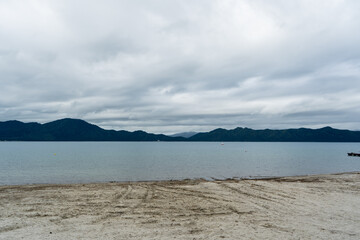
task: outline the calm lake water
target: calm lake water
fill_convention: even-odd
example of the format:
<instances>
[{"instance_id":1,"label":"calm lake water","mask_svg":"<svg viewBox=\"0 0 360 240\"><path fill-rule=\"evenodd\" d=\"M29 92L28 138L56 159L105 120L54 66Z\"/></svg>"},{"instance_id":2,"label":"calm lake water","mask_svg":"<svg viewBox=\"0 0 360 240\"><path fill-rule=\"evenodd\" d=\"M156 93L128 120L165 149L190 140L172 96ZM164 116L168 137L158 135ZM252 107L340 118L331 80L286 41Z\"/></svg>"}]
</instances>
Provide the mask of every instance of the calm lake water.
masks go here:
<instances>
[{"instance_id":1,"label":"calm lake water","mask_svg":"<svg viewBox=\"0 0 360 240\"><path fill-rule=\"evenodd\" d=\"M43 183L76 183L114 181L165 180L171 179L200 178L254 177L265 176L281 176L360 171L360 157L347 157L347 152L360 152L360 143L307 143L227 142L223 145L217 142L0 142L0 185Z\"/></svg>"}]
</instances>

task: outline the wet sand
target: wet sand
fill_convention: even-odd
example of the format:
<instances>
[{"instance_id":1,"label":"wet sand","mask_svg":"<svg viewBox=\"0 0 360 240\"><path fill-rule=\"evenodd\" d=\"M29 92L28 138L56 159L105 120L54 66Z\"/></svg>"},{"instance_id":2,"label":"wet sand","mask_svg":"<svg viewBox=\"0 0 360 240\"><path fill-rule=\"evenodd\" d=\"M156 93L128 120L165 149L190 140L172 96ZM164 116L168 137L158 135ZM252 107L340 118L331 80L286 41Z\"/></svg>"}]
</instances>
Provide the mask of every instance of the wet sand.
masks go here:
<instances>
[{"instance_id":1,"label":"wet sand","mask_svg":"<svg viewBox=\"0 0 360 240\"><path fill-rule=\"evenodd\" d=\"M115 183L56 185L0 186L0 239L360 239L360 173L278 178L258 180L231 180L215 181L195 180L152 182Z\"/></svg>"}]
</instances>

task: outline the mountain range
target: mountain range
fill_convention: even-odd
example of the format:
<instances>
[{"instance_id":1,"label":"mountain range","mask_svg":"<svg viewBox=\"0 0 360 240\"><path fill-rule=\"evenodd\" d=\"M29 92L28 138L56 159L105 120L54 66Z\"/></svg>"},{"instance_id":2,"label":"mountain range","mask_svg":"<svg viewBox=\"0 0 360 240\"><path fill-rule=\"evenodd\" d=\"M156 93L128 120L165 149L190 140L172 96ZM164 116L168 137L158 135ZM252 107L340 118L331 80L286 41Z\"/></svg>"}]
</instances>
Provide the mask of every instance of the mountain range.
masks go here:
<instances>
[{"instance_id":1,"label":"mountain range","mask_svg":"<svg viewBox=\"0 0 360 240\"><path fill-rule=\"evenodd\" d=\"M35 123L25 123L18 121L12 121L0 122L0 140L5 141L159 141L182 141L183 138L175 137L171 137L161 134L153 134L142 131L137 131L131 132L122 130L118 131L112 130L106 130L82 120L66 118L43 124Z\"/></svg>"},{"instance_id":2,"label":"mountain range","mask_svg":"<svg viewBox=\"0 0 360 240\"><path fill-rule=\"evenodd\" d=\"M341 130L328 127L317 129L300 128L298 129L272 130L268 129L262 130L255 130L248 128L237 128L229 130L219 128L209 132L205 132L187 135L183 133L178 135L169 136L162 134L154 134L141 131L137 131L131 132L123 130L118 131L112 130L106 130L82 120L66 118L43 124L37 123L24 123L16 120L0 122L0 141L217 141L221 142L230 141L242 141L297 142L360 142L360 131Z\"/></svg>"}]
</instances>

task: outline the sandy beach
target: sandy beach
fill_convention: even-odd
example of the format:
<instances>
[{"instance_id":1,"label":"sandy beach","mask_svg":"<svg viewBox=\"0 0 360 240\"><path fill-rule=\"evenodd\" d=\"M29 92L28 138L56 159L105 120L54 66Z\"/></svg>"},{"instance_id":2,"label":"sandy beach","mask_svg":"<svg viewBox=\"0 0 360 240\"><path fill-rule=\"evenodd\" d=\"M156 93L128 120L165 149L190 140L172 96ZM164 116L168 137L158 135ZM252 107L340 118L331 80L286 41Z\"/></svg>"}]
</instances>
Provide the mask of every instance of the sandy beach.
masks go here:
<instances>
[{"instance_id":1,"label":"sandy beach","mask_svg":"<svg viewBox=\"0 0 360 240\"><path fill-rule=\"evenodd\" d=\"M195 180L148 182L45 185L0 186L0 239L360 239L360 173L342 173L344 174L323 175L255 180L231 180L215 181Z\"/></svg>"}]
</instances>

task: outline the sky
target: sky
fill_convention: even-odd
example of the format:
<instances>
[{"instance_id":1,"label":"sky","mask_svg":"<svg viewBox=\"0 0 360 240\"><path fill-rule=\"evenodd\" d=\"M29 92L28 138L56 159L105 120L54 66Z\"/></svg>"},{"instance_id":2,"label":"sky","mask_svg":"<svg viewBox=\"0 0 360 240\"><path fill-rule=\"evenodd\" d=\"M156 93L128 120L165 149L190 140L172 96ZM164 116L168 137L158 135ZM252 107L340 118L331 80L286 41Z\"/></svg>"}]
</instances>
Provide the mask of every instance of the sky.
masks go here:
<instances>
[{"instance_id":1,"label":"sky","mask_svg":"<svg viewBox=\"0 0 360 240\"><path fill-rule=\"evenodd\" d=\"M360 130L360 1L354 0L272 0L126 0L75 0L0 0L0 121L15 120L44 123L62 118L79 118L107 129L126 130L132 131L140 129L150 132L167 134L191 131L208 131L219 127L229 129L240 127L281 129L302 127L315 128L327 126L343 129Z\"/></svg>"}]
</instances>

